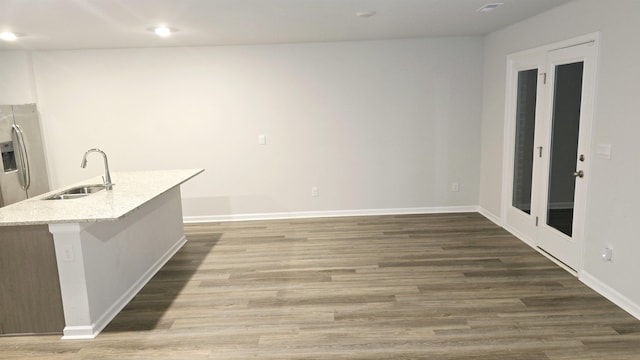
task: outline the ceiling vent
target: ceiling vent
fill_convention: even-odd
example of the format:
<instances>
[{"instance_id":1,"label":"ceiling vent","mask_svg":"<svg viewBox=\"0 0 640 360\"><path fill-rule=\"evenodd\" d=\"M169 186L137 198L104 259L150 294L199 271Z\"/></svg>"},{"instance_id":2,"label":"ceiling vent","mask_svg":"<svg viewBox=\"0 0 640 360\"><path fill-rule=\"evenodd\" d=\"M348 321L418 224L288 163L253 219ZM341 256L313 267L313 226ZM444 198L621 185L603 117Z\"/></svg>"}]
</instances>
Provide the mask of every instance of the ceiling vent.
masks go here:
<instances>
[{"instance_id":1,"label":"ceiling vent","mask_svg":"<svg viewBox=\"0 0 640 360\"><path fill-rule=\"evenodd\" d=\"M486 12L490 12L494 10L500 6L504 4L505 3L488 3L490 4L486 4L477 10L477 12L486 13Z\"/></svg>"},{"instance_id":2,"label":"ceiling vent","mask_svg":"<svg viewBox=\"0 0 640 360\"><path fill-rule=\"evenodd\" d=\"M355 13L357 17L366 18L371 17L376 15L376 11L360 11Z\"/></svg>"}]
</instances>

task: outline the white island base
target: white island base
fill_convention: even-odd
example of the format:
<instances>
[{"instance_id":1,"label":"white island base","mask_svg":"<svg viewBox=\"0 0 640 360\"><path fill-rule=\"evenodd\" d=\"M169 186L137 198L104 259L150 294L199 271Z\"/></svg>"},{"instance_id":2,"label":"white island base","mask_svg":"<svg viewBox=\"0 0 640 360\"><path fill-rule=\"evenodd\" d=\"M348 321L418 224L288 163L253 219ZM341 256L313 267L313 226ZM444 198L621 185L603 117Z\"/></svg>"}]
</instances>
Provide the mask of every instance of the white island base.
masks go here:
<instances>
[{"instance_id":1,"label":"white island base","mask_svg":"<svg viewBox=\"0 0 640 360\"><path fill-rule=\"evenodd\" d=\"M63 339L90 339L96 337L154 275L186 242L183 229L180 185L204 171L203 169L174 170L113 173L114 186L112 190L104 190L79 198L67 200L46 200L52 196L76 187L99 183L99 179L93 179L13 204L0 209L0 226L11 226L48 225L49 231L53 236L65 324L63 331Z\"/></svg>"},{"instance_id":2,"label":"white island base","mask_svg":"<svg viewBox=\"0 0 640 360\"><path fill-rule=\"evenodd\" d=\"M59 274L65 322L63 339L90 339L95 338L157 272L186 242L183 230L180 187L176 186L115 221L49 224L49 230L53 234Z\"/></svg>"}]
</instances>

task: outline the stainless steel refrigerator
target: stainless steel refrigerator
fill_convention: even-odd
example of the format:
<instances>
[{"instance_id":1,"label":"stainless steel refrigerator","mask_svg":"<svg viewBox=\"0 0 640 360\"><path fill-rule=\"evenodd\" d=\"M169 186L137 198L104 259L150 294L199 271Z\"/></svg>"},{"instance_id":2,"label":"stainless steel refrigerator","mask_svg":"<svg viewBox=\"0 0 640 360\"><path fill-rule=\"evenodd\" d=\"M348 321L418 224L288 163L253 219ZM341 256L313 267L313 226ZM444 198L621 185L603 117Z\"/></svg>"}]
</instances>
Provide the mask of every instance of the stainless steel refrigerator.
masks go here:
<instances>
[{"instance_id":1,"label":"stainless steel refrigerator","mask_svg":"<svg viewBox=\"0 0 640 360\"><path fill-rule=\"evenodd\" d=\"M2 161L0 165L0 206L8 205L49 191L49 187L39 120L36 104L27 104L25 105L0 105L0 150Z\"/></svg>"}]
</instances>

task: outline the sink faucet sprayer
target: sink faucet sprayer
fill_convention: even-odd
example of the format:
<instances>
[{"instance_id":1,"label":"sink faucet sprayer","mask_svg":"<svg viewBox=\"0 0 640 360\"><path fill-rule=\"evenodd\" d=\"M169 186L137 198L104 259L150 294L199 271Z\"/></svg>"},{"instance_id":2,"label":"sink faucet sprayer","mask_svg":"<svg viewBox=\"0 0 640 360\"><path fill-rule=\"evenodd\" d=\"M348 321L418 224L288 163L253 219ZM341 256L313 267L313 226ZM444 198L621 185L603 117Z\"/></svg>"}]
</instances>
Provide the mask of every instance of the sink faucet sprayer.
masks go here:
<instances>
[{"instance_id":1,"label":"sink faucet sprayer","mask_svg":"<svg viewBox=\"0 0 640 360\"><path fill-rule=\"evenodd\" d=\"M105 174L103 177L103 181L106 188L106 190L112 190L113 186L111 179L108 163L107 156L103 151L97 148L92 148L85 152L81 164L81 168L85 168L87 164L87 155L92 152L97 152L101 154L103 156L105 169Z\"/></svg>"}]
</instances>

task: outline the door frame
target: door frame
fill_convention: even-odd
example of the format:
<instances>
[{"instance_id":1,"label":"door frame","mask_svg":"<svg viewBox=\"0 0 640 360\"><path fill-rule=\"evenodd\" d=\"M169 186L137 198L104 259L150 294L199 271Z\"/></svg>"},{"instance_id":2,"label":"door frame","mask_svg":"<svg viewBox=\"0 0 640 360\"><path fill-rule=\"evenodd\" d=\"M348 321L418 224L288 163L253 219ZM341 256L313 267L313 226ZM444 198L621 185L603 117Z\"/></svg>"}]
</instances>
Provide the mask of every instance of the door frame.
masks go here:
<instances>
[{"instance_id":1,"label":"door frame","mask_svg":"<svg viewBox=\"0 0 640 360\"><path fill-rule=\"evenodd\" d=\"M539 63L543 72L547 72L547 54L553 51L588 44L594 47L593 66L593 72L584 71L583 77L589 76L593 89L588 90L590 103L582 103L581 108L587 115L583 124L581 123L581 131L585 144L584 148L586 157L585 169L589 170L593 153L592 146L592 129L594 120L597 86L600 33L597 32L507 55L505 94L504 127L501 208L501 222L503 227L521 240L558 265L574 275L578 275L583 268L584 230L587 224L588 212L588 175L583 179L584 183L580 190L580 195L584 201L575 204L575 208L581 205L583 213L583 222L572 232L578 244L579 251L577 268L573 269L538 247L538 231L533 216L514 221L513 216L509 219L509 212L513 188L513 169L515 138L515 123L517 79L518 71L526 69L522 64ZM538 128L542 119L551 115L548 111L553 91L546 90L536 101L536 137L539 133ZM534 182L536 181L535 174L547 161L541 162L534 162ZM550 125L550 120L545 119L545 125L540 128L546 132L546 127ZM532 198L532 207L536 201Z\"/></svg>"}]
</instances>

